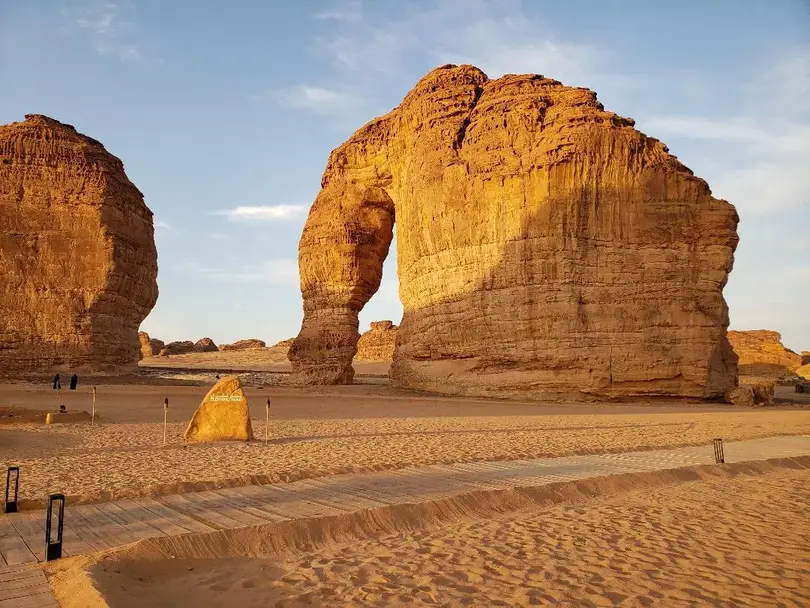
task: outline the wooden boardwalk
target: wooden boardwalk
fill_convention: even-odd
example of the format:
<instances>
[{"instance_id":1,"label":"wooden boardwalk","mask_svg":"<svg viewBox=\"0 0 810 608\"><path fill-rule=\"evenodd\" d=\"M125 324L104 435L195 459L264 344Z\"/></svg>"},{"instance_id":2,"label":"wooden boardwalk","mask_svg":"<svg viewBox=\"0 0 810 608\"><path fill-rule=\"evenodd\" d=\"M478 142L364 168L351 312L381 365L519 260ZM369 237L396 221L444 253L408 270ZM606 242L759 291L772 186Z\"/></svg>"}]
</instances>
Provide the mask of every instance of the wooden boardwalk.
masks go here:
<instances>
[{"instance_id":1,"label":"wooden boardwalk","mask_svg":"<svg viewBox=\"0 0 810 608\"><path fill-rule=\"evenodd\" d=\"M346 474L282 484L239 487L150 498L139 498L84 505L66 505L62 555L71 556L124 545L142 539L237 528L285 520L332 515L389 505L425 502L475 491L539 485L623 473L651 471L714 463L713 447L709 445L654 451L574 456L561 458L446 464L371 473ZM0 516L0 608L49 608L59 606L51 594L41 569L35 566L45 558L45 511L31 511ZM725 444L725 461L729 463L810 455L810 436L783 436Z\"/></svg>"}]
</instances>

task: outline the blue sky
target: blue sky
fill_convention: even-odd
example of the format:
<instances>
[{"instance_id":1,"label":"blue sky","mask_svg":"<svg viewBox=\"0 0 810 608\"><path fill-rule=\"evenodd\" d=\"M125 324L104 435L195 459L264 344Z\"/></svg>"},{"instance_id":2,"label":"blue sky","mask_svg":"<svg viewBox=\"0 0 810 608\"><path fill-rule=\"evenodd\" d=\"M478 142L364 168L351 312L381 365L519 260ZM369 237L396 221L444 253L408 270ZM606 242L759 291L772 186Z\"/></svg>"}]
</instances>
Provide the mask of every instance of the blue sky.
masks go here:
<instances>
[{"instance_id":1,"label":"blue sky","mask_svg":"<svg viewBox=\"0 0 810 608\"><path fill-rule=\"evenodd\" d=\"M0 0L0 124L21 120L26 113L42 113L76 126L120 157L154 213L159 254L159 302L141 328L164 340L210 337L219 343L253 336L272 342L296 335L302 315L296 261L298 238L330 151L371 118L392 109L422 74L443 63L474 63L493 78L505 73L540 73L572 85L592 87L608 109L635 119L637 128L666 142L673 153L709 183L715 195L735 203L742 219L735 267L725 291L733 329L778 329L791 349L810 349L810 3L805 0L715 0L711 2L452 0L305 1L105 0ZM394 254L386 262L383 285L361 315L361 329L374 319L400 319Z\"/></svg>"}]
</instances>

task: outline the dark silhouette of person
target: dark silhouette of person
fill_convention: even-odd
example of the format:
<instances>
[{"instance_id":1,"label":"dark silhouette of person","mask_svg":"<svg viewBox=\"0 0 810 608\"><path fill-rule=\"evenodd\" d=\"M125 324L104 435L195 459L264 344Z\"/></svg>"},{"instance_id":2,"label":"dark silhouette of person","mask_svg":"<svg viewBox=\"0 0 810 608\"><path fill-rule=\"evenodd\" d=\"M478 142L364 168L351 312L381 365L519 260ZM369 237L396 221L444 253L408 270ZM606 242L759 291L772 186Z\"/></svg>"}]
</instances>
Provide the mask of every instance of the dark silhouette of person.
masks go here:
<instances>
[{"instance_id":1,"label":"dark silhouette of person","mask_svg":"<svg viewBox=\"0 0 810 608\"><path fill-rule=\"evenodd\" d=\"M74 373L71 377L70 382L70 390L76 390L77 382L78 382L78 378L77 374Z\"/></svg>"},{"instance_id":2,"label":"dark silhouette of person","mask_svg":"<svg viewBox=\"0 0 810 608\"><path fill-rule=\"evenodd\" d=\"M53 383L53 390L55 390L59 388L61 388L60 378L60 374L58 373L54 376Z\"/></svg>"}]
</instances>

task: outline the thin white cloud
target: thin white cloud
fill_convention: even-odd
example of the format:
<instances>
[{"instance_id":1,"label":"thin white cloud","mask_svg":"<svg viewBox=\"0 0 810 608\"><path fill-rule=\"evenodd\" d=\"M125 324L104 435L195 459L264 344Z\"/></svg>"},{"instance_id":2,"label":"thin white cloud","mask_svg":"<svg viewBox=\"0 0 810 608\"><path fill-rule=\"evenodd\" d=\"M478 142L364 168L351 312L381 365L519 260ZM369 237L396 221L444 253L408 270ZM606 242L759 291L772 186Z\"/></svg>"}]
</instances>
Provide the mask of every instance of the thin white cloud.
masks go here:
<instances>
[{"instance_id":1,"label":"thin white cloud","mask_svg":"<svg viewBox=\"0 0 810 608\"><path fill-rule=\"evenodd\" d=\"M338 2L334 8L316 14L315 17L321 20L332 20L353 23L361 22L363 18L362 7L360 0L351 0L344 2Z\"/></svg>"},{"instance_id":2,"label":"thin white cloud","mask_svg":"<svg viewBox=\"0 0 810 608\"><path fill-rule=\"evenodd\" d=\"M352 105L354 99L349 94L317 86L299 85L274 92L273 96L281 107L288 109L295 109L312 111L321 114L328 114L343 111Z\"/></svg>"},{"instance_id":3,"label":"thin white cloud","mask_svg":"<svg viewBox=\"0 0 810 608\"><path fill-rule=\"evenodd\" d=\"M606 60L605 50L574 42L555 39L550 30L544 31L542 26L525 15L519 0L436 0L428 6L413 11L405 4L395 17L371 19L364 15L362 19L340 21L332 35L315 40L315 49L337 67L350 72L400 74L415 57L421 56L436 65L447 63L473 63L493 78L508 73L539 73L574 84L585 83L585 73L596 73L598 65ZM341 10L350 11L349 5L344 3Z\"/></svg>"},{"instance_id":4,"label":"thin white cloud","mask_svg":"<svg viewBox=\"0 0 810 608\"><path fill-rule=\"evenodd\" d=\"M155 229L169 229L170 225L164 221L155 219L153 223Z\"/></svg>"},{"instance_id":5,"label":"thin white cloud","mask_svg":"<svg viewBox=\"0 0 810 608\"><path fill-rule=\"evenodd\" d=\"M183 275L194 274L206 280L212 280L233 283L267 284L274 285L286 285L291 286L298 285L299 279L297 259L279 258L256 264L245 264L237 265L231 268L211 267L202 267L191 261L186 261L175 265L171 268L176 272Z\"/></svg>"},{"instance_id":6,"label":"thin white cloud","mask_svg":"<svg viewBox=\"0 0 810 608\"><path fill-rule=\"evenodd\" d=\"M241 206L226 210L212 212L211 215L219 215L227 217L228 221L248 223L265 222L275 222L291 220L305 215L309 207L308 205L300 204L278 204L280 205L258 206Z\"/></svg>"},{"instance_id":7,"label":"thin white cloud","mask_svg":"<svg viewBox=\"0 0 810 608\"><path fill-rule=\"evenodd\" d=\"M134 11L134 6L129 2L118 3L106 0L93 0L78 8L70 10L63 9L62 14L74 28L84 32L92 38L96 52L101 56L109 56L114 57L123 62L140 62L144 59L140 50L134 40L136 29L134 22L126 16Z\"/></svg>"},{"instance_id":8,"label":"thin white cloud","mask_svg":"<svg viewBox=\"0 0 810 608\"><path fill-rule=\"evenodd\" d=\"M712 154L702 165L714 194L735 204L744 218L796 210L810 206L810 127L810 112L794 104L795 96L806 96L810 86L810 50L787 56L755 81L743 87L746 92L745 114L719 118L696 116L655 116L637 121L638 128L665 141L673 139L704 143L711 146Z\"/></svg>"}]
</instances>

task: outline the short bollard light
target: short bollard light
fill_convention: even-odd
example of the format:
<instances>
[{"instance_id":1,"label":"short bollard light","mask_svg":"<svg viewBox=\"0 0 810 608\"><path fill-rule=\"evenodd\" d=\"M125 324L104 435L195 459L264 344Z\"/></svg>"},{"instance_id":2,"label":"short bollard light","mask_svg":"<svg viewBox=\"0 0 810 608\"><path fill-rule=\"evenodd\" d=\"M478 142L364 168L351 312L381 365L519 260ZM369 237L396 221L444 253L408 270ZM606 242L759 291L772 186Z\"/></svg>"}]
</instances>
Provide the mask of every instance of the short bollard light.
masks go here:
<instances>
[{"instance_id":1,"label":"short bollard light","mask_svg":"<svg viewBox=\"0 0 810 608\"><path fill-rule=\"evenodd\" d=\"M46 553L45 560L50 561L58 559L62 557L62 550L65 498L63 494L51 494L48 499L48 507L46 521L45 539L46 541ZM58 518L56 534L56 539L54 540L52 534L53 518L55 503L58 503Z\"/></svg>"},{"instance_id":2,"label":"short bollard light","mask_svg":"<svg viewBox=\"0 0 810 608\"><path fill-rule=\"evenodd\" d=\"M717 465L725 462L724 458L724 454L723 441L721 438L715 438L713 441L715 458Z\"/></svg>"},{"instance_id":3,"label":"short bollard light","mask_svg":"<svg viewBox=\"0 0 810 608\"><path fill-rule=\"evenodd\" d=\"M269 398L266 401L266 415L265 438L265 443L266 445L268 441L269 429L269 418L270 408L271 402Z\"/></svg>"},{"instance_id":4,"label":"short bollard light","mask_svg":"<svg viewBox=\"0 0 810 608\"><path fill-rule=\"evenodd\" d=\"M163 445L165 446L167 442L167 417L168 415L169 401L167 396L164 400L164 424Z\"/></svg>"},{"instance_id":5,"label":"short bollard light","mask_svg":"<svg viewBox=\"0 0 810 608\"><path fill-rule=\"evenodd\" d=\"M4 509L5 513L17 513L17 505L19 485L19 467L14 466L12 467L8 467L5 494L5 505ZM12 475L14 480L13 495L11 495L11 485Z\"/></svg>"}]
</instances>

